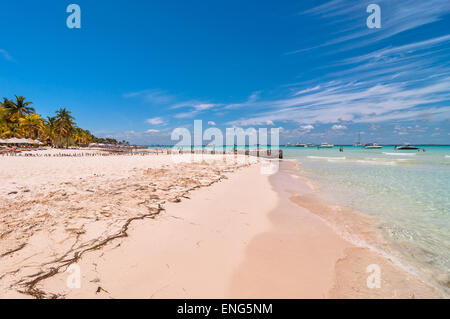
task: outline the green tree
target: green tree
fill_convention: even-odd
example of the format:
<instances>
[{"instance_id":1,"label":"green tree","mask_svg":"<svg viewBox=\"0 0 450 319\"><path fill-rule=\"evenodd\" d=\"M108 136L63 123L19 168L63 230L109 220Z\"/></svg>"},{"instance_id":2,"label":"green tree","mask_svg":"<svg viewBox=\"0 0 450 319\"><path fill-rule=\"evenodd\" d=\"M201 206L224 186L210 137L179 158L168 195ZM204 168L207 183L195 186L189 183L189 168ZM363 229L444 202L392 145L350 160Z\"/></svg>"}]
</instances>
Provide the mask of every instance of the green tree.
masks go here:
<instances>
[{"instance_id":1,"label":"green tree","mask_svg":"<svg viewBox=\"0 0 450 319\"><path fill-rule=\"evenodd\" d=\"M56 111L56 122L55 122L58 133L58 136L57 147L61 148L62 146L63 139L66 138L66 142L68 145L68 138L71 134L73 131L75 127L74 119L71 115L71 112L69 111L65 108L60 108L60 109Z\"/></svg>"},{"instance_id":2,"label":"green tree","mask_svg":"<svg viewBox=\"0 0 450 319\"><path fill-rule=\"evenodd\" d=\"M26 98L22 96L19 96L15 95L16 101L8 100L10 99L5 98L1 106L5 108L10 120L13 121L18 121L19 118L23 118L25 115L29 115L36 112L35 111L34 107L29 106L33 104L33 102L26 102Z\"/></svg>"}]
</instances>

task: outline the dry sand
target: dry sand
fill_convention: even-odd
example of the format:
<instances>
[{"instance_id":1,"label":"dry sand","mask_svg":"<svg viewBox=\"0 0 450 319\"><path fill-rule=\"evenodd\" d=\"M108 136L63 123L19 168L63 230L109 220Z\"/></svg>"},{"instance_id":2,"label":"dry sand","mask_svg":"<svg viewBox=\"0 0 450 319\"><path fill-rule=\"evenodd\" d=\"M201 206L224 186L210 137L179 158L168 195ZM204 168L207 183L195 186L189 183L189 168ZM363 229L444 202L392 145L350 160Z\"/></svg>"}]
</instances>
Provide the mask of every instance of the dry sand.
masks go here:
<instances>
[{"instance_id":1,"label":"dry sand","mask_svg":"<svg viewBox=\"0 0 450 319\"><path fill-rule=\"evenodd\" d=\"M28 295L48 298L57 296L37 288L41 281L58 273L87 253L101 248L110 242L114 245L120 244L120 239L127 236L127 229L133 221L156 217L164 210L163 205L170 202L178 202L187 197L192 190L210 185L226 178L226 175L248 164L234 161L216 161L214 156L206 156L205 160L215 160L190 163L176 163L170 155L148 156L124 156L90 157L1 157L0 175L2 182L0 189L0 297L22 297ZM60 152L55 150L48 150L46 154ZM78 151L66 151L68 155Z\"/></svg>"},{"instance_id":2,"label":"dry sand","mask_svg":"<svg viewBox=\"0 0 450 319\"><path fill-rule=\"evenodd\" d=\"M250 166L244 162L224 161L222 157L209 156L206 162L174 163L169 155L66 158L1 158L0 215L0 297L131 298L339 298L366 297L408 298L439 297L434 289L421 282L378 253L351 243L331 227L325 215L332 215L333 208L317 199L313 183L293 174L292 166L283 164L280 173L271 176L261 174L261 162ZM369 289L366 283L368 275L366 269L372 263L381 267L381 288ZM74 263L80 268L81 288L68 288L67 281L72 275L65 271Z\"/></svg>"}]
</instances>

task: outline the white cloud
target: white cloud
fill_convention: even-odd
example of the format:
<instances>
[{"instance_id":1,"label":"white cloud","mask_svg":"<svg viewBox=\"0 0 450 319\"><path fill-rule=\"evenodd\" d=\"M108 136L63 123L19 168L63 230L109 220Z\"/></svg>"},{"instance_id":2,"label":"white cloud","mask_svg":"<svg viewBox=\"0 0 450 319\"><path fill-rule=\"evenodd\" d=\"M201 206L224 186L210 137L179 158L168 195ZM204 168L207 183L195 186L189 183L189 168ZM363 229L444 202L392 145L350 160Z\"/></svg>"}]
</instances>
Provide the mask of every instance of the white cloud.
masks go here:
<instances>
[{"instance_id":1,"label":"white cloud","mask_svg":"<svg viewBox=\"0 0 450 319\"><path fill-rule=\"evenodd\" d=\"M273 121L271 120L267 120L265 124L268 126L274 126L275 125Z\"/></svg>"},{"instance_id":2,"label":"white cloud","mask_svg":"<svg viewBox=\"0 0 450 319\"><path fill-rule=\"evenodd\" d=\"M154 118L150 118L145 121L148 123L154 125L159 125L164 123L164 122L161 117L156 117Z\"/></svg>"},{"instance_id":3,"label":"white cloud","mask_svg":"<svg viewBox=\"0 0 450 319\"><path fill-rule=\"evenodd\" d=\"M186 118L191 118L198 114L198 111L192 111L188 112L184 112L176 114L174 117L177 118L181 119Z\"/></svg>"},{"instance_id":4,"label":"white cloud","mask_svg":"<svg viewBox=\"0 0 450 319\"><path fill-rule=\"evenodd\" d=\"M304 125L299 127L300 129L301 130L306 131L310 131L314 129L314 126L312 125Z\"/></svg>"},{"instance_id":5,"label":"white cloud","mask_svg":"<svg viewBox=\"0 0 450 319\"><path fill-rule=\"evenodd\" d=\"M321 87L322 86L319 85L315 86L315 87L302 90L295 93L294 96L300 95L314 91L316 91L320 89Z\"/></svg>"},{"instance_id":6,"label":"white cloud","mask_svg":"<svg viewBox=\"0 0 450 319\"><path fill-rule=\"evenodd\" d=\"M216 123L213 121L208 121L208 125L212 126L216 126Z\"/></svg>"},{"instance_id":7,"label":"white cloud","mask_svg":"<svg viewBox=\"0 0 450 319\"><path fill-rule=\"evenodd\" d=\"M347 126L343 125L333 125L332 128L332 130L346 130L347 128Z\"/></svg>"},{"instance_id":8,"label":"white cloud","mask_svg":"<svg viewBox=\"0 0 450 319\"><path fill-rule=\"evenodd\" d=\"M159 130L154 129L150 129L145 131L147 133L151 133L149 134L154 133L158 133L161 131Z\"/></svg>"},{"instance_id":9,"label":"white cloud","mask_svg":"<svg viewBox=\"0 0 450 319\"><path fill-rule=\"evenodd\" d=\"M214 104L197 104L199 105L194 105L195 110L200 111L209 109L214 107L216 105Z\"/></svg>"}]
</instances>

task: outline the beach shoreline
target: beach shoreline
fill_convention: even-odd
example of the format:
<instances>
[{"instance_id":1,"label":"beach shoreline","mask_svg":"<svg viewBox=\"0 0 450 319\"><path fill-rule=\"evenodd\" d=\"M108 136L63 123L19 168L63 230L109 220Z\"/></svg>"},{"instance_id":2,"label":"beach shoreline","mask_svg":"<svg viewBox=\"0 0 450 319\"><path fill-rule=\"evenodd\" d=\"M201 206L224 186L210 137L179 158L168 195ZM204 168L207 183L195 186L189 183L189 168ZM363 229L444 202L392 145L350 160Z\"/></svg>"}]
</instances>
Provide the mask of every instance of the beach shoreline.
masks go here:
<instances>
[{"instance_id":1,"label":"beach shoreline","mask_svg":"<svg viewBox=\"0 0 450 319\"><path fill-rule=\"evenodd\" d=\"M129 223L125 235L106 242L100 248L87 251L70 265L75 264L80 268L81 288L69 288L68 283L71 273L66 272L69 264L61 266L57 272L39 280L33 288L42 295L22 294L4 284L6 278L11 285L18 277L13 268L27 259L21 255L32 245L27 242L27 247L8 254L10 276L2 277L2 297L21 298L27 297L90 298L372 298L440 298L439 294L432 288L398 267L384 256L350 242L337 232L317 211L324 210L324 204L309 195L315 191L314 183L293 172L292 161L280 161L280 172L270 176L261 174L261 165L266 165L269 160L237 166L221 164L213 160L207 165L195 168L202 163L189 164L181 170L165 156L146 157L136 160L123 156L104 159L78 159L54 158L52 164L61 170L49 176L47 182L57 187L67 184L67 179L89 179L87 185L96 185L95 193L101 192L105 198L91 197L84 198L101 202L99 206L88 206L87 212L99 211L106 221L114 219L116 206L104 209L105 203L132 197L139 203L151 194L144 186L150 178L166 182L161 176L177 170L174 188L181 178L188 179L197 174L196 186L165 199L157 215ZM20 190L26 185L30 192L14 194L22 199L31 196L33 205L37 205L33 185L40 189L38 176L34 179L25 172L6 176L6 171L1 171L9 180L2 190L2 197L12 188ZM375 264L381 267L381 288L370 289L367 285L367 267ZM64 197L60 192L54 199L61 202L59 208L79 198L66 188ZM24 170L23 161L44 161L40 159L23 158L19 160L9 159L9 164ZM102 231L123 225L124 217L120 216L115 222L103 226ZM214 174L208 182L202 181L201 172L209 171ZM58 247L59 241L41 237L36 239ZM75 167L69 172L60 165L67 165L68 159ZM117 193L124 183L133 188L123 190L123 197ZM19 186L16 180L27 176L28 183ZM57 235L57 239L63 242L71 239ZM33 257L43 264L44 256ZM131 202L124 206L131 209L135 203ZM33 253L44 246L35 245ZM81 169L75 166L86 160ZM61 250L54 248L54 256ZM149 174L140 179L144 171Z\"/></svg>"},{"instance_id":2,"label":"beach shoreline","mask_svg":"<svg viewBox=\"0 0 450 319\"><path fill-rule=\"evenodd\" d=\"M340 257L335 260L333 285L326 295L327 298L441 298L443 292L438 292L435 287L424 281L413 271L407 268L397 259L378 248L380 243L386 244L385 240L376 228L377 222L374 218L359 213L338 205L327 198L316 181L304 176L300 168L302 163L297 160L284 160L280 166L280 173L272 176L271 182L284 200L287 212L291 212L296 215L302 212L318 217L321 222L320 231L322 235L331 229L333 233L328 242L335 245L341 241L345 243L334 247L340 250ZM374 266L380 269L380 287L370 287L368 282ZM303 225L298 224L295 228L298 237L302 236L300 229ZM279 219L276 214L281 212L279 208L272 213L274 220ZM295 204L295 208L288 208L288 204ZM290 223L289 227L295 227ZM288 222L292 223L293 219Z\"/></svg>"}]
</instances>

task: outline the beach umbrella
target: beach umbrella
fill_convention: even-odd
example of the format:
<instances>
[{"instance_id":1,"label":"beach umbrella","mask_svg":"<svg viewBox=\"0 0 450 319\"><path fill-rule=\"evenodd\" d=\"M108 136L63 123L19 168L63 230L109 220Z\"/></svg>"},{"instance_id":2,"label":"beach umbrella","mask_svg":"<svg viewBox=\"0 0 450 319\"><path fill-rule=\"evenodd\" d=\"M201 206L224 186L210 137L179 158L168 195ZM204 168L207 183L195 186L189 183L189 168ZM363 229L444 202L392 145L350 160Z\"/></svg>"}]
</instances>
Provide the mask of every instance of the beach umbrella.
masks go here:
<instances>
[{"instance_id":1,"label":"beach umbrella","mask_svg":"<svg viewBox=\"0 0 450 319\"><path fill-rule=\"evenodd\" d=\"M34 143L29 140L30 139L20 138L22 139L18 139L20 140L19 144L32 144Z\"/></svg>"},{"instance_id":2,"label":"beach umbrella","mask_svg":"<svg viewBox=\"0 0 450 319\"><path fill-rule=\"evenodd\" d=\"M7 141L3 139L0 138L0 144L7 144Z\"/></svg>"},{"instance_id":3,"label":"beach umbrella","mask_svg":"<svg viewBox=\"0 0 450 319\"><path fill-rule=\"evenodd\" d=\"M32 144L29 140L22 138L21 139L17 138L11 138L5 141L7 142L5 143L10 144Z\"/></svg>"},{"instance_id":4,"label":"beach umbrella","mask_svg":"<svg viewBox=\"0 0 450 319\"><path fill-rule=\"evenodd\" d=\"M20 143L20 139L16 138L9 138L11 139L7 139L6 142L8 144L16 144Z\"/></svg>"},{"instance_id":5,"label":"beach umbrella","mask_svg":"<svg viewBox=\"0 0 450 319\"><path fill-rule=\"evenodd\" d=\"M37 145L38 143L34 140L30 138L31 139L26 139L32 144Z\"/></svg>"}]
</instances>

